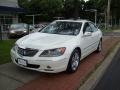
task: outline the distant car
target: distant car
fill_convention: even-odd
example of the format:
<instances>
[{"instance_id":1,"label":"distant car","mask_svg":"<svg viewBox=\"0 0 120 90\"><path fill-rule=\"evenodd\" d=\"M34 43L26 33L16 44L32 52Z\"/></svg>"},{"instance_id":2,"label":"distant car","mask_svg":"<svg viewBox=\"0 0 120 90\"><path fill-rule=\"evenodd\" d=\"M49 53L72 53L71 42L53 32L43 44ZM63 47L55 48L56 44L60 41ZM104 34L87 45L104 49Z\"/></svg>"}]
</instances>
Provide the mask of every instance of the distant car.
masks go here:
<instances>
[{"instance_id":1,"label":"distant car","mask_svg":"<svg viewBox=\"0 0 120 90\"><path fill-rule=\"evenodd\" d=\"M28 34L28 25L24 23L17 23L19 24L14 24L10 25L9 29L9 33L8 34L10 38L13 37L19 36L23 36Z\"/></svg>"},{"instance_id":2,"label":"distant car","mask_svg":"<svg viewBox=\"0 0 120 90\"><path fill-rule=\"evenodd\" d=\"M11 50L11 57L13 62L17 65L25 68L39 71L44 72L55 73L64 71L75 72L77 69L81 60L87 56L91 53L95 51L100 52L102 48L102 34L101 30L96 27L91 21L83 20L56 20L38 32L34 33L28 35L23 37L16 42L14 47Z\"/></svg>"},{"instance_id":3,"label":"distant car","mask_svg":"<svg viewBox=\"0 0 120 90\"><path fill-rule=\"evenodd\" d=\"M41 30L49 24L47 23L40 23L42 24L37 24L33 30L31 31L32 33L37 32Z\"/></svg>"},{"instance_id":4,"label":"distant car","mask_svg":"<svg viewBox=\"0 0 120 90\"><path fill-rule=\"evenodd\" d=\"M34 33L39 31L43 28L36 28L32 30L31 33Z\"/></svg>"},{"instance_id":5,"label":"distant car","mask_svg":"<svg viewBox=\"0 0 120 90\"><path fill-rule=\"evenodd\" d=\"M29 25L29 31L31 31L36 28L34 26L29 24L28 27Z\"/></svg>"}]
</instances>

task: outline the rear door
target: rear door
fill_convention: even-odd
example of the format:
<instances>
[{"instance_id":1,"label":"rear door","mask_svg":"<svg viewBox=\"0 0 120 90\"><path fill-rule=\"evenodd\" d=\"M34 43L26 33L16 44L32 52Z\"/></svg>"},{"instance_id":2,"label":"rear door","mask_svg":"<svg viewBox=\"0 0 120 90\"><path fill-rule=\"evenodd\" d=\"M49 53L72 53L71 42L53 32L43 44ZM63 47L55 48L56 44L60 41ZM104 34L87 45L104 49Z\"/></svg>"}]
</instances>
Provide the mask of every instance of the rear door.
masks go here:
<instances>
[{"instance_id":1,"label":"rear door","mask_svg":"<svg viewBox=\"0 0 120 90\"><path fill-rule=\"evenodd\" d=\"M84 25L82 33L83 33L83 34L81 38L81 42L82 56L83 58L91 52L93 42L92 38L93 39L92 33L93 31L91 28L89 23L87 21ZM86 31L87 32L90 32L91 34L92 35L85 36Z\"/></svg>"},{"instance_id":2,"label":"rear door","mask_svg":"<svg viewBox=\"0 0 120 90\"><path fill-rule=\"evenodd\" d=\"M98 28L91 22L89 22L89 24L92 30L92 44L91 49L94 50L97 48L99 41L99 35Z\"/></svg>"}]
</instances>

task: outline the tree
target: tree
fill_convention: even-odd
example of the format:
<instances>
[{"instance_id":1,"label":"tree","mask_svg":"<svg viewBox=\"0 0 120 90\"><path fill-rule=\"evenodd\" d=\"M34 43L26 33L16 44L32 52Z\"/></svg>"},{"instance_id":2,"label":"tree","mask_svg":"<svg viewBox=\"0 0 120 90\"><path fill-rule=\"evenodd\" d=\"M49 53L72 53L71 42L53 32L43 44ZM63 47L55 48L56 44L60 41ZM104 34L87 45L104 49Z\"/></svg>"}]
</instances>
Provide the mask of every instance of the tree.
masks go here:
<instances>
[{"instance_id":1,"label":"tree","mask_svg":"<svg viewBox=\"0 0 120 90\"><path fill-rule=\"evenodd\" d=\"M84 6L85 2L84 0L65 0L64 8L65 12L65 16L68 18L72 17L76 18L80 16L80 12L82 11L82 6Z\"/></svg>"},{"instance_id":2,"label":"tree","mask_svg":"<svg viewBox=\"0 0 120 90\"><path fill-rule=\"evenodd\" d=\"M51 16L58 16L62 14L64 4L63 6L64 2L64 0L18 0L20 6L26 9L27 9L28 13L31 14L45 14Z\"/></svg>"},{"instance_id":3,"label":"tree","mask_svg":"<svg viewBox=\"0 0 120 90\"><path fill-rule=\"evenodd\" d=\"M101 17L100 13L106 13L108 4L108 0L90 0L85 3L85 1L83 0L18 0L20 6L26 9L27 9L28 13L31 14L43 14L42 18L46 18L48 17L50 18L56 16L63 16L67 18L75 17L76 18L78 17L90 19L90 20L94 21L94 13L92 12L85 12L84 8L85 9L97 9L98 13L98 21L100 17L101 18L105 19L104 18L105 14L104 16L102 15ZM110 7L111 13L111 20L113 24L115 23L119 23L120 21L120 11L119 13L120 5L120 0L111 0L111 9Z\"/></svg>"},{"instance_id":4,"label":"tree","mask_svg":"<svg viewBox=\"0 0 120 90\"><path fill-rule=\"evenodd\" d=\"M29 1L27 0L18 0L18 2L19 6L25 9L29 9Z\"/></svg>"},{"instance_id":5,"label":"tree","mask_svg":"<svg viewBox=\"0 0 120 90\"><path fill-rule=\"evenodd\" d=\"M110 9L111 25L112 23L114 26L115 23L118 24L120 23L120 11L119 13L120 5L120 0L111 0ZM108 1L109 0L89 0L92 1L96 1L97 9L99 9L100 12L106 12L107 11Z\"/></svg>"},{"instance_id":6,"label":"tree","mask_svg":"<svg viewBox=\"0 0 120 90\"><path fill-rule=\"evenodd\" d=\"M44 18L48 19L46 18L51 18L55 16L59 16L63 13L61 13L63 9L63 5L64 1L62 0L29 0L31 1L25 0L19 0L19 5L24 8L27 9L28 13L26 14L41 14L41 16L42 18L40 19Z\"/></svg>"},{"instance_id":7,"label":"tree","mask_svg":"<svg viewBox=\"0 0 120 90\"><path fill-rule=\"evenodd\" d=\"M120 9L120 0L113 0L115 1L112 0L111 3L112 3L111 6L111 14L112 24L114 25L115 24L119 25L120 23L120 11L119 13Z\"/></svg>"}]
</instances>

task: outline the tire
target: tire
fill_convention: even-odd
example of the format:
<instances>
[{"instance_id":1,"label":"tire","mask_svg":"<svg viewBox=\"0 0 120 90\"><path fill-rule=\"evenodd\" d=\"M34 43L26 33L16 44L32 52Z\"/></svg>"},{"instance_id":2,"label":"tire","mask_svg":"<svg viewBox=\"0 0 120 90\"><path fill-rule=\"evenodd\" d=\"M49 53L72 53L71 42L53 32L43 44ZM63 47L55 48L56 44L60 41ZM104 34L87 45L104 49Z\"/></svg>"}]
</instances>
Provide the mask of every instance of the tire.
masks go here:
<instances>
[{"instance_id":1,"label":"tire","mask_svg":"<svg viewBox=\"0 0 120 90\"><path fill-rule=\"evenodd\" d=\"M71 72L71 73L76 71L78 68L80 61L81 54L80 53L78 49L75 49L72 53L67 67L67 71L66 69L67 72Z\"/></svg>"},{"instance_id":2,"label":"tire","mask_svg":"<svg viewBox=\"0 0 120 90\"><path fill-rule=\"evenodd\" d=\"M97 48L96 52L101 52L102 48L102 40L100 40Z\"/></svg>"}]
</instances>

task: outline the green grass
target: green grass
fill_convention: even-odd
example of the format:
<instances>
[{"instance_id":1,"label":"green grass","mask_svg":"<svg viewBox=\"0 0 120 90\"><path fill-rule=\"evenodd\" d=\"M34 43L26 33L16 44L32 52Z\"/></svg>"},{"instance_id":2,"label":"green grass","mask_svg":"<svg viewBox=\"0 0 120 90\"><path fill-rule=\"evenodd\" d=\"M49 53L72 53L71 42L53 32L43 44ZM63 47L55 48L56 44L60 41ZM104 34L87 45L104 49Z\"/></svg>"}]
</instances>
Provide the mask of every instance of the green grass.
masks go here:
<instances>
[{"instance_id":1,"label":"green grass","mask_svg":"<svg viewBox=\"0 0 120 90\"><path fill-rule=\"evenodd\" d=\"M15 42L15 40L5 40L1 41L0 39L0 64L2 64L7 63L11 61L10 53L10 49L11 49Z\"/></svg>"},{"instance_id":2,"label":"green grass","mask_svg":"<svg viewBox=\"0 0 120 90\"><path fill-rule=\"evenodd\" d=\"M113 29L101 29L103 33L104 32L113 32Z\"/></svg>"}]
</instances>

